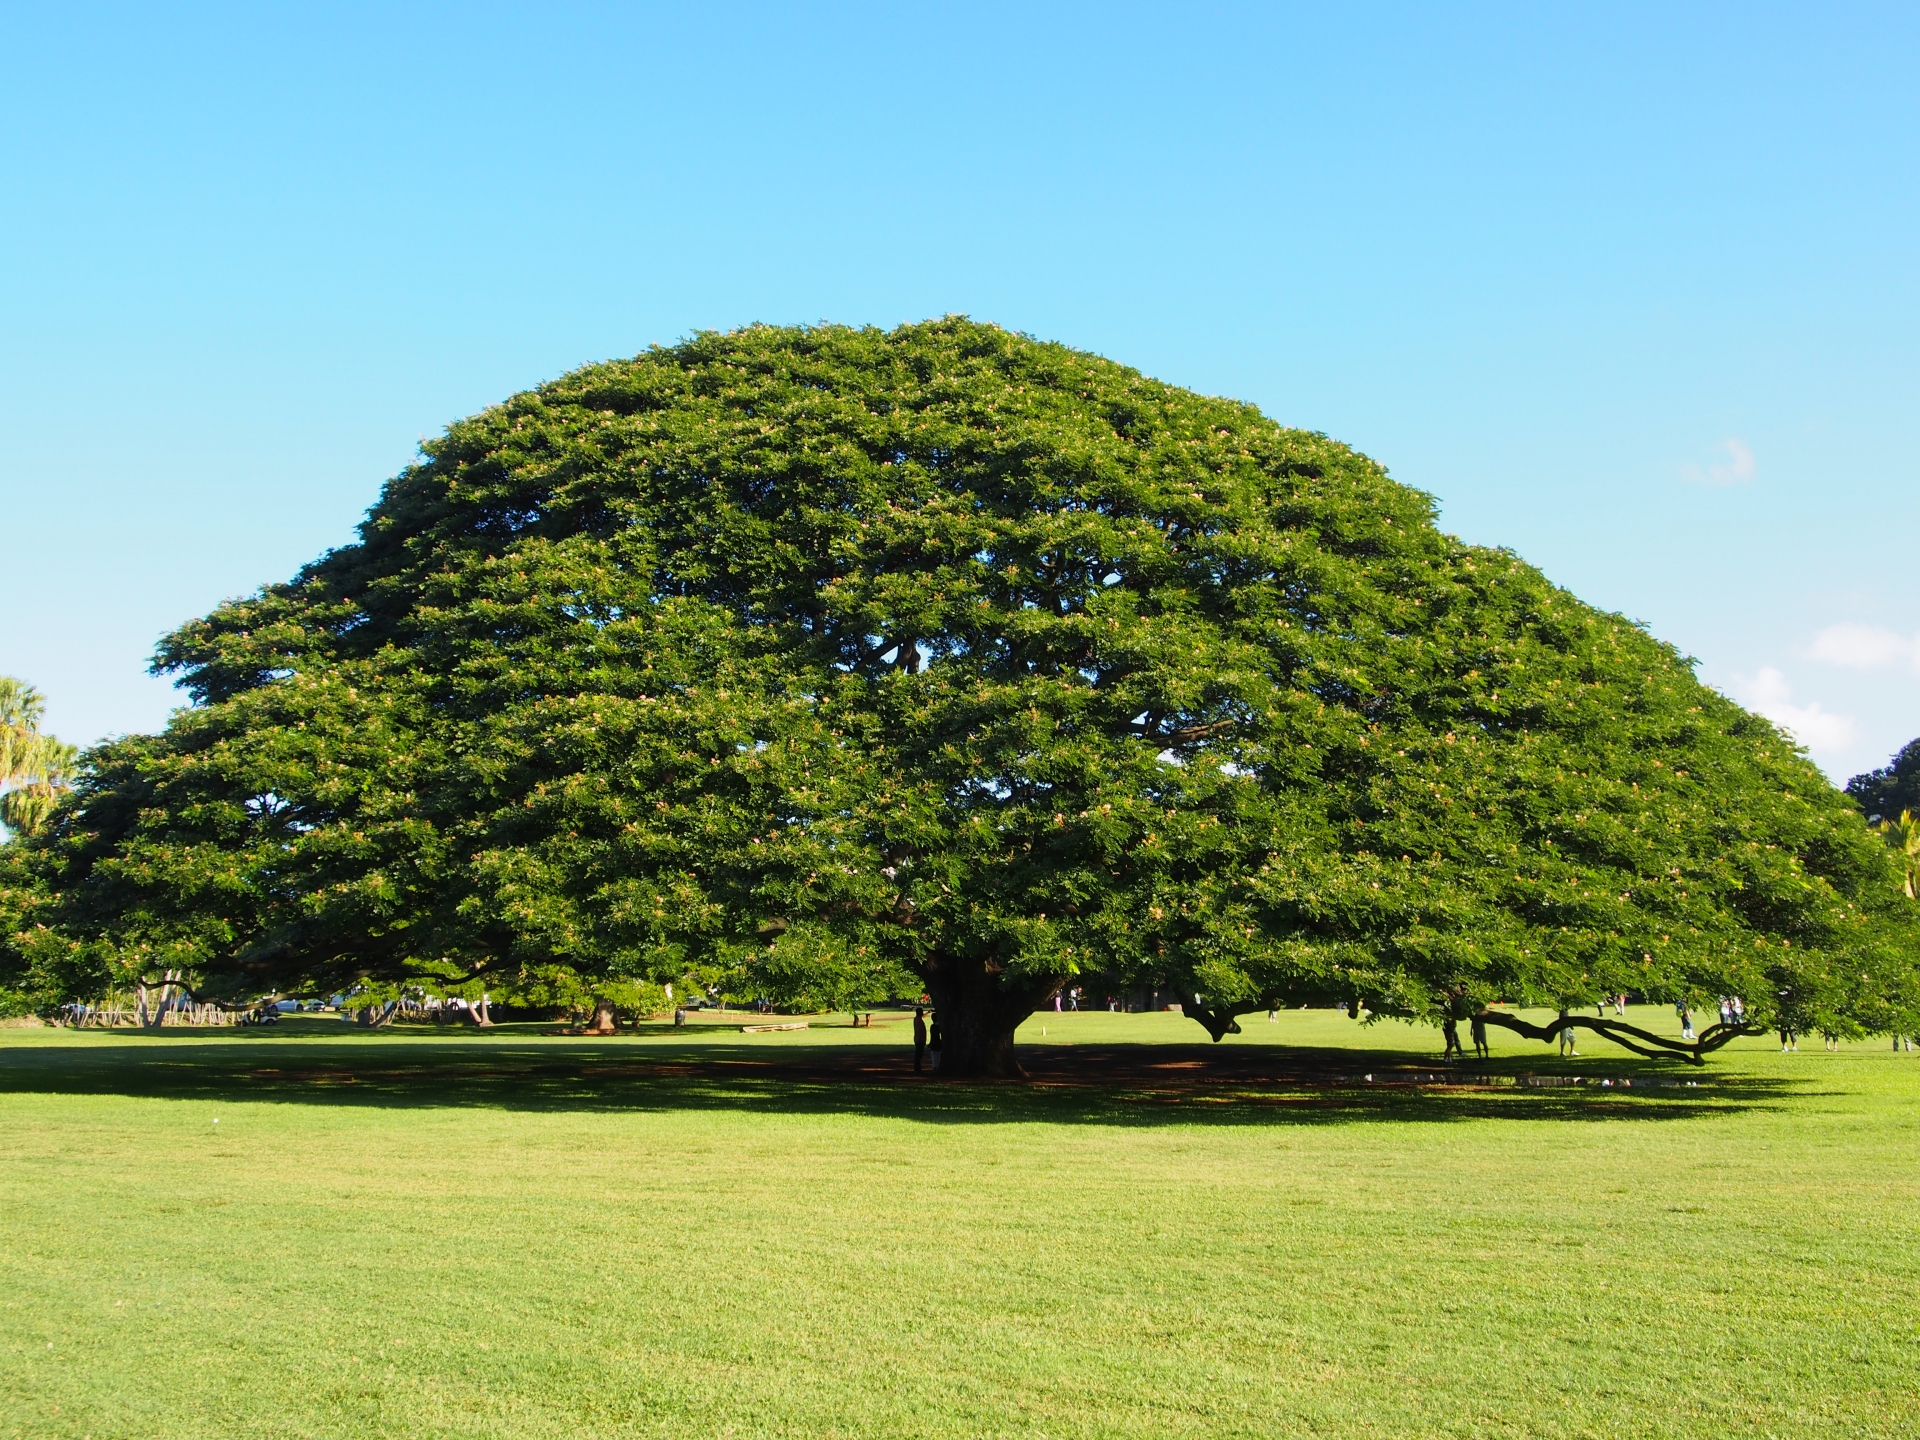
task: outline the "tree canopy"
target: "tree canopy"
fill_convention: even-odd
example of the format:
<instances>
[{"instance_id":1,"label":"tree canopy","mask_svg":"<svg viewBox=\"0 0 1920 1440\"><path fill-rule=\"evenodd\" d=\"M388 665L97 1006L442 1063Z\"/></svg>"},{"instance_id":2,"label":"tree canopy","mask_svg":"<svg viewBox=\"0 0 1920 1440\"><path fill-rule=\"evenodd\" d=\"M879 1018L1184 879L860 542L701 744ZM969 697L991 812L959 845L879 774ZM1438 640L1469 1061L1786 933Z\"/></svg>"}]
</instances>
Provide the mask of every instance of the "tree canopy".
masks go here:
<instances>
[{"instance_id":1,"label":"tree canopy","mask_svg":"<svg viewBox=\"0 0 1920 1440\"><path fill-rule=\"evenodd\" d=\"M1740 992L1755 1020L1843 1029L1915 1027L1915 914L1896 861L1855 810L1775 728L1698 683L1687 661L1627 620L1586 607L1508 552L1466 545L1436 529L1431 501L1348 447L1073 350L955 318L892 330L749 328L582 369L453 426L387 486L352 545L167 637L155 662L193 697L165 731L97 749L72 804L15 860L15 965L80 979L177 968L211 989L332 989L364 977L456 982L558 965L589 979L723 978L824 994L923 984L939 1006L952 1072L1007 1073L1017 1022L1075 974L1151 978L1217 1036L1267 1004L1357 1000L1382 1013L1435 1017L1502 1000L1567 1007L1626 990L1668 1000Z\"/></svg>"}]
</instances>

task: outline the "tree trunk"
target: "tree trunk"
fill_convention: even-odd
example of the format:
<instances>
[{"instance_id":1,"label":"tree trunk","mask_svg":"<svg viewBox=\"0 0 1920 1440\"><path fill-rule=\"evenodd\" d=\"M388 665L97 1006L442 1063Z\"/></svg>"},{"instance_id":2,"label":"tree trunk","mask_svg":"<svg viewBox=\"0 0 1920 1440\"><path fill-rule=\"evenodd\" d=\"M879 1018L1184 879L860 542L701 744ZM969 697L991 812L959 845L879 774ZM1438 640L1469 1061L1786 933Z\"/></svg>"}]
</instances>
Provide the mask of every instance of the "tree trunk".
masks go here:
<instances>
[{"instance_id":1,"label":"tree trunk","mask_svg":"<svg viewBox=\"0 0 1920 1440\"><path fill-rule=\"evenodd\" d=\"M164 1022L167 1004L171 997L174 983L177 977L177 971L168 970L163 973L163 980L159 988L159 999L150 1006L148 986L144 982L139 985L138 1022L141 1028L160 1028Z\"/></svg>"},{"instance_id":2,"label":"tree trunk","mask_svg":"<svg viewBox=\"0 0 1920 1440\"><path fill-rule=\"evenodd\" d=\"M581 1030L581 1034L610 1035L617 1033L613 1002L604 998L597 998L591 1022Z\"/></svg>"},{"instance_id":3,"label":"tree trunk","mask_svg":"<svg viewBox=\"0 0 1920 1440\"><path fill-rule=\"evenodd\" d=\"M977 959L940 956L928 962L921 973L934 1007L934 1019L941 1033L940 1076L958 1078L1016 1078L1025 1075L1015 1056L1013 1037L1015 1029L1064 983L1061 977L1033 978L1011 982L1004 979L998 967Z\"/></svg>"}]
</instances>

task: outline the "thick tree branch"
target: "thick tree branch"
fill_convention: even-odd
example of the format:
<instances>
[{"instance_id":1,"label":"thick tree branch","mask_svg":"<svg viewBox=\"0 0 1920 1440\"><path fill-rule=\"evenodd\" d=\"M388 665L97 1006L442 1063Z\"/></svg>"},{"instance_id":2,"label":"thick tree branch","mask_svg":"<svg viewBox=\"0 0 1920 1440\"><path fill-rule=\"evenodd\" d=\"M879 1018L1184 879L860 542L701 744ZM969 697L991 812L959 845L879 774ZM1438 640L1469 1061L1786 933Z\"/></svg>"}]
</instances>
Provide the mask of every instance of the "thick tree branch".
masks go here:
<instances>
[{"instance_id":1,"label":"thick tree branch","mask_svg":"<svg viewBox=\"0 0 1920 1440\"><path fill-rule=\"evenodd\" d=\"M1157 732L1151 719L1147 724L1129 727L1141 738L1158 741L1170 746L1198 742L1235 728L1239 722L1231 718L1183 727L1169 732Z\"/></svg>"},{"instance_id":2,"label":"thick tree branch","mask_svg":"<svg viewBox=\"0 0 1920 1440\"><path fill-rule=\"evenodd\" d=\"M1705 1065L1705 1055L1742 1035L1759 1035L1767 1033L1766 1027L1722 1024L1710 1027L1692 1042L1674 1040L1616 1020L1564 1014L1545 1026L1533 1024L1503 1012L1481 1011L1478 1016L1483 1022L1504 1028L1528 1038L1550 1043L1567 1027L1588 1029L1633 1052L1651 1058L1678 1056L1695 1065Z\"/></svg>"},{"instance_id":3,"label":"thick tree branch","mask_svg":"<svg viewBox=\"0 0 1920 1440\"><path fill-rule=\"evenodd\" d=\"M1175 990L1184 1015L1195 1020L1205 1028L1217 1044L1225 1035L1242 1033L1235 1013L1250 1013L1244 1009L1237 1011L1229 1006L1208 1006L1192 993Z\"/></svg>"}]
</instances>

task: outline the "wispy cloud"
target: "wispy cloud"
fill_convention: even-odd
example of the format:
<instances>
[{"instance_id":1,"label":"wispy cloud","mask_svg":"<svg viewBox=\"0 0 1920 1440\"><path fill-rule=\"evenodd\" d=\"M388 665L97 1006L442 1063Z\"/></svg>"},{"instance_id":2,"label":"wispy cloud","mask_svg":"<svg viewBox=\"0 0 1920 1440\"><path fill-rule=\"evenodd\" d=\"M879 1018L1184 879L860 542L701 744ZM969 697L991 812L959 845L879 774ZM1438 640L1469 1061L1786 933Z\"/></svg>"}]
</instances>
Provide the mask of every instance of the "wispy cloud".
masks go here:
<instances>
[{"instance_id":1,"label":"wispy cloud","mask_svg":"<svg viewBox=\"0 0 1920 1440\"><path fill-rule=\"evenodd\" d=\"M1687 464L1680 467L1681 477L1690 483L1718 487L1730 486L1751 481L1756 473L1755 457L1751 449L1740 439L1729 437L1714 447L1714 455L1721 457L1705 465Z\"/></svg>"},{"instance_id":2,"label":"wispy cloud","mask_svg":"<svg viewBox=\"0 0 1920 1440\"><path fill-rule=\"evenodd\" d=\"M1804 705L1793 704L1791 687L1782 672L1772 667L1762 667L1754 677L1735 677L1734 696L1749 708L1777 724L1814 753L1848 750L1857 737L1857 727L1853 717L1826 712L1817 700Z\"/></svg>"},{"instance_id":3,"label":"wispy cloud","mask_svg":"<svg viewBox=\"0 0 1920 1440\"><path fill-rule=\"evenodd\" d=\"M1827 627L1816 635L1809 653L1810 657L1827 663L1854 669L1910 668L1920 672L1920 634L1905 636L1889 629L1854 623L1844 623Z\"/></svg>"}]
</instances>

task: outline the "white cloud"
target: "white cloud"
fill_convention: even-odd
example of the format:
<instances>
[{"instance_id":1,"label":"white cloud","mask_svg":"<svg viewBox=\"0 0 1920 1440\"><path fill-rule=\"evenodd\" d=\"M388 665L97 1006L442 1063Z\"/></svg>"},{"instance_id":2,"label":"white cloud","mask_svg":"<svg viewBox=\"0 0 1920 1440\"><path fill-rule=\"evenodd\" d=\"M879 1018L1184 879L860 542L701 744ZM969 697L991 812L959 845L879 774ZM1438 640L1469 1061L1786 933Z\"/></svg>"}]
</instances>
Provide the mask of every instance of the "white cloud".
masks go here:
<instances>
[{"instance_id":1,"label":"white cloud","mask_svg":"<svg viewBox=\"0 0 1920 1440\"><path fill-rule=\"evenodd\" d=\"M1720 487L1729 486L1751 481L1756 473L1755 458L1751 449L1738 438L1729 437L1714 447L1715 453L1725 456L1704 466L1689 464L1680 467L1681 477L1690 483Z\"/></svg>"},{"instance_id":2,"label":"white cloud","mask_svg":"<svg viewBox=\"0 0 1920 1440\"><path fill-rule=\"evenodd\" d=\"M1813 752L1845 751L1856 739L1857 727L1853 717L1826 712L1816 700L1803 706L1792 703L1792 690L1783 673L1774 667L1762 667L1755 677L1735 677L1734 696L1749 708L1777 724Z\"/></svg>"},{"instance_id":3,"label":"white cloud","mask_svg":"<svg viewBox=\"0 0 1920 1440\"><path fill-rule=\"evenodd\" d=\"M1847 668L1864 669L1907 667L1920 671L1920 634L1909 637L1888 629L1853 623L1844 623L1827 627L1816 635L1809 654L1811 658Z\"/></svg>"}]
</instances>

